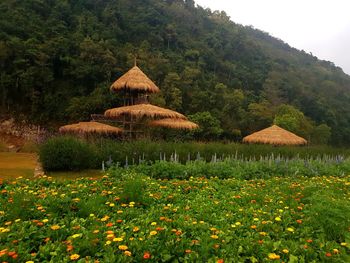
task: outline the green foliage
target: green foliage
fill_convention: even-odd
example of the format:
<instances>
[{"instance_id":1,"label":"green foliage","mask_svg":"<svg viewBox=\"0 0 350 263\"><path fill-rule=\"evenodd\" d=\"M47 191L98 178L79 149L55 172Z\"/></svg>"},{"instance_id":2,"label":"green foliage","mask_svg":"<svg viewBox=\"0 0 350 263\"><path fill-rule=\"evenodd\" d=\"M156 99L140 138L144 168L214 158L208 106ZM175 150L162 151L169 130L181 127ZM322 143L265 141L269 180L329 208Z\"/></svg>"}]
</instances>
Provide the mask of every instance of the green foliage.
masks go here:
<instances>
[{"instance_id":1,"label":"green foliage","mask_svg":"<svg viewBox=\"0 0 350 263\"><path fill-rule=\"evenodd\" d=\"M221 134L224 131L220 128L220 124L219 120L212 116L210 112L200 112L193 115L190 115L189 118L191 120L199 125L199 128L190 133L192 133L194 138L198 140L203 140L218 139Z\"/></svg>"},{"instance_id":2,"label":"green foliage","mask_svg":"<svg viewBox=\"0 0 350 263\"><path fill-rule=\"evenodd\" d=\"M81 140L71 137L56 137L51 139L50 139L41 145L39 153L41 162L44 169L48 171L71 170L79 170L84 169L93 168L97 167L99 163L98 161L99 159L95 148L91 145Z\"/></svg>"},{"instance_id":3,"label":"green foliage","mask_svg":"<svg viewBox=\"0 0 350 263\"><path fill-rule=\"evenodd\" d=\"M313 125L311 121L306 117L304 115L301 111L291 105L283 104L278 107L274 121L274 125L275 124L304 138L308 140L309 140L311 133L313 129Z\"/></svg>"},{"instance_id":4,"label":"green foliage","mask_svg":"<svg viewBox=\"0 0 350 263\"><path fill-rule=\"evenodd\" d=\"M331 137L331 129L328 125L324 124L323 124L316 126L313 130L311 136L311 140L312 144L327 144L329 141Z\"/></svg>"},{"instance_id":5,"label":"green foliage","mask_svg":"<svg viewBox=\"0 0 350 263\"><path fill-rule=\"evenodd\" d=\"M340 176L350 173L350 160L340 161L336 159L332 160L287 160L271 157L259 160L250 160L228 159L217 162L208 162L200 161L188 162L184 164L173 162L160 161L150 165L143 164L130 167L129 171L135 171L146 175L156 179L188 179L192 177L202 177L209 178L216 177L222 179L230 178L251 180L254 179L264 179L271 178L277 175L285 177L292 176L303 176L307 177L324 176L331 176L329 175Z\"/></svg>"},{"instance_id":6,"label":"green foliage","mask_svg":"<svg viewBox=\"0 0 350 263\"><path fill-rule=\"evenodd\" d=\"M98 1L41 1L35 0L21 1L3 0L0 4L0 110L17 117L23 114L32 122L48 126L79 120L87 120L92 113L101 113L108 108L123 104L108 89L111 83L132 66L134 56L138 56L138 65L161 89L163 93L154 97L152 101L189 115L208 111L220 122L213 134L206 134L199 140L218 139L238 140L243 136L271 125L275 110L282 104L291 105L303 113L307 121L300 124L300 117L281 115L278 121L306 136L310 136L310 127L306 125L310 119L316 125L327 124L332 130L330 142L337 145L349 144L348 135L350 131L350 78L331 62L322 61L311 55L297 50L259 30L233 23L225 12L213 11L194 5L194 1L164 1L158 0L140 1L114 0Z\"/></svg>"}]
</instances>

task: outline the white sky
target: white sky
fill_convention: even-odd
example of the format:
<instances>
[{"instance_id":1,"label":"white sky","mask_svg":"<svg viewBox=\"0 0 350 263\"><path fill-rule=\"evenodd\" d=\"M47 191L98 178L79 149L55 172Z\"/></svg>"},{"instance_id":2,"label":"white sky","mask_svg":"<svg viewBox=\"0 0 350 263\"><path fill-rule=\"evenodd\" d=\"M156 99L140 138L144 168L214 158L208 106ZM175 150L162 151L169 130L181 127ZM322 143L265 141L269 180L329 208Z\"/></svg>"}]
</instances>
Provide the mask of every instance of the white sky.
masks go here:
<instances>
[{"instance_id":1,"label":"white sky","mask_svg":"<svg viewBox=\"0 0 350 263\"><path fill-rule=\"evenodd\" d=\"M251 25L258 29L268 32L269 34L282 40L291 46L307 52L311 52L320 59L331 61L337 66L341 67L345 73L350 74L350 0L194 0L197 4L205 8L208 7L212 10L223 10L230 16L232 21L245 25Z\"/></svg>"}]
</instances>

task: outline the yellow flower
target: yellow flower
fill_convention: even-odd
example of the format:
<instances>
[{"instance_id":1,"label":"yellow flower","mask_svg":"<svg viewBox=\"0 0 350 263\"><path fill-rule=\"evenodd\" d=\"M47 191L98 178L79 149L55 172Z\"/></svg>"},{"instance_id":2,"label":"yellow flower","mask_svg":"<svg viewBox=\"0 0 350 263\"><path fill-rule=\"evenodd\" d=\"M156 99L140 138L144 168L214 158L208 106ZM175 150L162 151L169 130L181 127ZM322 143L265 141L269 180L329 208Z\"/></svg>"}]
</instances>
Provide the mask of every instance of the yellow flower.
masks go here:
<instances>
[{"instance_id":1,"label":"yellow flower","mask_svg":"<svg viewBox=\"0 0 350 263\"><path fill-rule=\"evenodd\" d=\"M27 261L24 263L34 263L34 261Z\"/></svg>"},{"instance_id":2,"label":"yellow flower","mask_svg":"<svg viewBox=\"0 0 350 263\"><path fill-rule=\"evenodd\" d=\"M44 223L46 223L50 220L46 219L43 219L42 222Z\"/></svg>"},{"instance_id":3,"label":"yellow flower","mask_svg":"<svg viewBox=\"0 0 350 263\"><path fill-rule=\"evenodd\" d=\"M20 219L16 219L15 222L20 222L22 220Z\"/></svg>"},{"instance_id":4,"label":"yellow flower","mask_svg":"<svg viewBox=\"0 0 350 263\"><path fill-rule=\"evenodd\" d=\"M258 233L262 236L266 236L268 234L265 232L260 232Z\"/></svg>"},{"instance_id":5,"label":"yellow flower","mask_svg":"<svg viewBox=\"0 0 350 263\"><path fill-rule=\"evenodd\" d=\"M137 226L133 228L133 232L138 232L139 230L139 226L138 228Z\"/></svg>"},{"instance_id":6,"label":"yellow flower","mask_svg":"<svg viewBox=\"0 0 350 263\"><path fill-rule=\"evenodd\" d=\"M125 253L124 254L127 256L131 256L133 254L129 251L127 250L123 252Z\"/></svg>"},{"instance_id":7,"label":"yellow flower","mask_svg":"<svg viewBox=\"0 0 350 263\"><path fill-rule=\"evenodd\" d=\"M119 238L114 238L113 241L115 242L119 242L123 241L123 238L121 237L117 237Z\"/></svg>"},{"instance_id":8,"label":"yellow flower","mask_svg":"<svg viewBox=\"0 0 350 263\"><path fill-rule=\"evenodd\" d=\"M54 225L52 226L51 227L52 230L57 230L61 228L59 225Z\"/></svg>"},{"instance_id":9,"label":"yellow flower","mask_svg":"<svg viewBox=\"0 0 350 263\"><path fill-rule=\"evenodd\" d=\"M119 210L118 209L117 214L120 214L124 212L122 210Z\"/></svg>"},{"instance_id":10,"label":"yellow flower","mask_svg":"<svg viewBox=\"0 0 350 263\"><path fill-rule=\"evenodd\" d=\"M241 224L241 222L236 222L235 224L236 226L240 226Z\"/></svg>"},{"instance_id":11,"label":"yellow flower","mask_svg":"<svg viewBox=\"0 0 350 263\"><path fill-rule=\"evenodd\" d=\"M74 254L70 256L71 261L72 260L76 260L80 258L80 255L78 254Z\"/></svg>"},{"instance_id":12,"label":"yellow flower","mask_svg":"<svg viewBox=\"0 0 350 263\"><path fill-rule=\"evenodd\" d=\"M211 235L210 237L213 239L218 239L218 236L216 235Z\"/></svg>"},{"instance_id":13,"label":"yellow flower","mask_svg":"<svg viewBox=\"0 0 350 263\"><path fill-rule=\"evenodd\" d=\"M94 230L93 233L95 234L99 233L99 230Z\"/></svg>"},{"instance_id":14,"label":"yellow flower","mask_svg":"<svg viewBox=\"0 0 350 263\"><path fill-rule=\"evenodd\" d=\"M91 217L95 217L95 215L93 214L88 215Z\"/></svg>"},{"instance_id":15,"label":"yellow flower","mask_svg":"<svg viewBox=\"0 0 350 263\"><path fill-rule=\"evenodd\" d=\"M151 225L154 226L158 224L156 222L152 222Z\"/></svg>"},{"instance_id":16,"label":"yellow flower","mask_svg":"<svg viewBox=\"0 0 350 263\"><path fill-rule=\"evenodd\" d=\"M289 250L287 249L283 249L282 252L286 254L290 253L289 252Z\"/></svg>"},{"instance_id":17,"label":"yellow flower","mask_svg":"<svg viewBox=\"0 0 350 263\"><path fill-rule=\"evenodd\" d=\"M116 205L114 203L110 203L109 205L110 207L114 207Z\"/></svg>"},{"instance_id":18,"label":"yellow flower","mask_svg":"<svg viewBox=\"0 0 350 263\"><path fill-rule=\"evenodd\" d=\"M341 245L342 246L346 247L347 245L347 243L346 242L342 242Z\"/></svg>"},{"instance_id":19,"label":"yellow flower","mask_svg":"<svg viewBox=\"0 0 350 263\"><path fill-rule=\"evenodd\" d=\"M279 222L283 220L279 217L275 217L275 221Z\"/></svg>"},{"instance_id":20,"label":"yellow flower","mask_svg":"<svg viewBox=\"0 0 350 263\"><path fill-rule=\"evenodd\" d=\"M72 238L74 239L82 236L82 234L76 234L72 235Z\"/></svg>"},{"instance_id":21,"label":"yellow flower","mask_svg":"<svg viewBox=\"0 0 350 263\"><path fill-rule=\"evenodd\" d=\"M111 243L111 241L109 240L108 241L107 240L105 244L107 245L110 245Z\"/></svg>"},{"instance_id":22,"label":"yellow flower","mask_svg":"<svg viewBox=\"0 0 350 263\"><path fill-rule=\"evenodd\" d=\"M292 232L293 234L294 230L294 229L290 227L286 229L288 230L286 231Z\"/></svg>"},{"instance_id":23,"label":"yellow flower","mask_svg":"<svg viewBox=\"0 0 350 263\"><path fill-rule=\"evenodd\" d=\"M269 253L268 256L268 258L272 260L276 260L280 259L280 256L274 253Z\"/></svg>"},{"instance_id":24,"label":"yellow flower","mask_svg":"<svg viewBox=\"0 0 350 263\"><path fill-rule=\"evenodd\" d=\"M157 233L157 231L151 231L150 234L152 236L156 235Z\"/></svg>"},{"instance_id":25,"label":"yellow flower","mask_svg":"<svg viewBox=\"0 0 350 263\"><path fill-rule=\"evenodd\" d=\"M119 245L118 247L119 249L124 251L128 249L129 248L125 245Z\"/></svg>"}]
</instances>

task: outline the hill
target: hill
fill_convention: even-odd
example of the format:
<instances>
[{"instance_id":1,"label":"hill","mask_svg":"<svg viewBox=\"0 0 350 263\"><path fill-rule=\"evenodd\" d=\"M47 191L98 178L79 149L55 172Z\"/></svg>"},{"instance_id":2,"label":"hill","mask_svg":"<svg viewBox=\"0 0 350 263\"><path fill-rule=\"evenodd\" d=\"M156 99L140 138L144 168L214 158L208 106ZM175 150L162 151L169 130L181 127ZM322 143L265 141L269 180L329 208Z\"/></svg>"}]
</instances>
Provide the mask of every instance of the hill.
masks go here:
<instances>
[{"instance_id":1,"label":"hill","mask_svg":"<svg viewBox=\"0 0 350 263\"><path fill-rule=\"evenodd\" d=\"M318 143L327 142L329 135L332 144L350 144L350 77L332 63L319 60L310 54L295 49L262 31L234 23L224 12L212 11L198 6L191 0L31 0L24 1L4 0L0 2L0 95L1 111L32 122L51 126L70 121L89 119L89 115L120 104L120 100L107 89L112 82L132 66L134 56L138 56L138 64L162 90L161 96L153 97L154 101L181 112L200 122L208 123L216 129L204 129L198 136L204 135L210 139L220 138L235 139L269 125L274 122Z\"/></svg>"}]
</instances>

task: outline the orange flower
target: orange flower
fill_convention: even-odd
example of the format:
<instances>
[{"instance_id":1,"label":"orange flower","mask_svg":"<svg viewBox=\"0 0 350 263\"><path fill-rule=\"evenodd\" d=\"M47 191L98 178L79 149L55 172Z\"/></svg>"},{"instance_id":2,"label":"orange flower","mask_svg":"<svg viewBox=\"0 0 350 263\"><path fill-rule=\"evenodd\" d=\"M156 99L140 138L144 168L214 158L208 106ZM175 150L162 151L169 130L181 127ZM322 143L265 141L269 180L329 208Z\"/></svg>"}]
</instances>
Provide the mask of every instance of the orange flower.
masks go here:
<instances>
[{"instance_id":1,"label":"orange flower","mask_svg":"<svg viewBox=\"0 0 350 263\"><path fill-rule=\"evenodd\" d=\"M60 229L61 227L58 225L54 225L50 227L51 229L55 231L56 230Z\"/></svg>"},{"instance_id":2,"label":"orange flower","mask_svg":"<svg viewBox=\"0 0 350 263\"><path fill-rule=\"evenodd\" d=\"M280 256L274 253L269 253L268 256L268 258L272 260L276 260L280 259Z\"/></svg>"},{"instance_id":3,"label":"orange flower","mask_svg":"<svg viewBox=\"0 0 350 263\"><path fill-rule=\"evenodd\" d=\"M219 259L218 258L217 263L224 263L224 259Z\"/></svg>"},{"instance_id":4,"label":"orange flower","mask_svg":"<svg viewBox=\"0 0 350 263\"><path fill-rule=\"evenodd\" d=\"M148 252L144 252L143 259L150 259L151 258L151 254Z\"/></svg>"},{"instance_id":5,"label":"orange flower","mask_svg":"<svg viewBox=\"0 0 350 263\"><path fill-rule=\"evenodd\" d=\"M124 255L129 256L133 255L132 254L130 251L126 250L125 252L124 250Z\"/></svg>"},{"instance_id":6,"label":"orange flower","mask_svg":"<svg viewBox=\"0 0 350 263\"><path fill-rule=\"evenodd\" d=\"M110 222L105 225L108 227L110 227L114 225L112 224L114 223Z\"/></svg>"},{"instance_id":7,"label":"orange flower","mask_svg":"<svg viewBox=\"0 0 350 263\"><path fill-rule=\"evenodd\" d=\"M188 254L192 252L190 249L186 249L185 252L186 253Z\"/></svg>"},{"instance_id":8,"label":"orange flower","mask_svg":"<svg viewBox=\"0 0 350 263\"><path fill-rule=\"evenodd\" d=\"M329 252L328 252L324 255L327 257L331 257L333 255Z\"/></svg>"},{"instance_id":9,"label":"orange flower","mask_svg":"<svg viewBox=\"0 0 350 263\"><path fill-rule=\"evenodd\" d=\"M119 249L124 251L128 249L129 248L125 245L119 245L118 247Z\"/></svg>"},{"instance_id":10,"label":"orange flower","mask_svg":"<svg viewBox=\"0 0 350 263\"><path fill-rule=\"evenodd\" d=\"M299 224L302 224L302 220L300 219L299 219L295 221Z\"/></svg>"}]
</instances>

